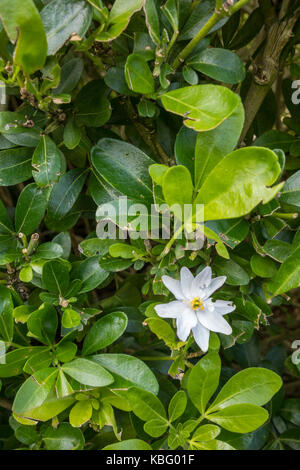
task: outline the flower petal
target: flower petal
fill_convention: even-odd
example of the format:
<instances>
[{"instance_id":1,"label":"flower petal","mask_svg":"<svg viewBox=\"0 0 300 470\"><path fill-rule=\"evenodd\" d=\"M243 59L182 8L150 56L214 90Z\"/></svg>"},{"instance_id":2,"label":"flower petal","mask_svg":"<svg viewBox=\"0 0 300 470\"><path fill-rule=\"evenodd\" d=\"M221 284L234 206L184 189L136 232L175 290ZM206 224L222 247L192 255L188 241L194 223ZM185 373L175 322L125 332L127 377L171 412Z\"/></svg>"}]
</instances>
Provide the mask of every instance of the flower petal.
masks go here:
<instances>
[{"instance_id":1,"label":"flower petal","mask_svg":"<svg viewBox=\"0 0 300 470\"><path fill-rule=\"evenodd\" d=\"M182 292L181 285L180 281L172 278L172 277L164 275L163 277L162 275L162 281L163 283L170 292L174 295L176 299L181 300L182 300L185 298Z\"/></svg>"},{"instance_id":2,"label":"flower petal","mask_svg":"<svg viewBox=\"0 0 300 470\"><path fill-rule=\"evenodd\" d=\"M182 292L185 297L186 298L190 300L192 299L191 292L191 286L194 279L193 275L188 268L184 267L180 270L181 286Z\"/></svg>"},{"instance_id":3,"label":"flower petal","mask_svg":"<svg viewBox=\"0 0 300 470\"><path fill-rule=\"evenodd\" d=\"M192 283L191 290L191 294L193 298L199 296L202 294L201 290L206 288L207 287L208 287L211 282L212 271L210 267L205 267L201 272L197 274Z\"/></svg>"},{"instance_id":4,"label":"flower petal","mask_svg":"<svg viewBox=\"0 0 300 470\"><path fill-rule=\"evenodd\" d=\"M203 352L205 352L208 350L209 342L209 337L210 333L208 329L203 326L198 322L197 323L197 324L192 330L194 338L195 341Z\"/></svg>"},{"instance_id":5,"label":"flower petal","mask_svg":"<svg viewBox=\"0 0 300 470\"><path fill-rule=\"evenodd\" d=\"M200 322L203 326L207 328L211 331L226 334L224 335L229 335L232 333L232 329L228 322L223 318L223 316L213 311L209 311L205 309L204 311L197 311L197 317Z\"/></svg>"},{"instance_id":6,"label":"flower petal","mask_svg":"<svg viewBox=\"0 0 300 470\"><path fill-rule=\"evenodd\" d=\"M213 292L214 292L218 289L224 284L226 280L226 276L219 276L221 277L216 277L216 278L212 280L209 286L206 290L205 294L205 298L207 298L211 296Z\"/></svg>"},{"instance_id":7,"label":"flower petal","mask_svg":"<svg viewBox=\"0 0 300 470\"><path fill-rule=\"evenodd\" d=\"M214 311L219 314L221 315L225 315L234 311L236 307L232 302L222 300L218 300L213 303Z\"/></svg>"},{"instance_id":8,"label":"flower petal","mask_svg":"<svg viewBox=\"0 0 300 470\"><path fill-rule=\"evenodd\" d=\"M163 318L177 318L186 307L184 305L181 301L171 301L173 302L162 304L157 305L153 308L159 316Z\"/></svg>"},{"instance_id":9,"label":"flower petal","mask_svg":"<svg viewBox=\"0 0 300 470\"><path fill-rule=\"evenodd\" d=\"M177 335L181 341L186 341L190 333L191 329L195 327L197 323L197 319L196 315L194 311L188 307L185 307L184 311L178 316L176 321L177 327Z\"/></svg>"}]
</instances>

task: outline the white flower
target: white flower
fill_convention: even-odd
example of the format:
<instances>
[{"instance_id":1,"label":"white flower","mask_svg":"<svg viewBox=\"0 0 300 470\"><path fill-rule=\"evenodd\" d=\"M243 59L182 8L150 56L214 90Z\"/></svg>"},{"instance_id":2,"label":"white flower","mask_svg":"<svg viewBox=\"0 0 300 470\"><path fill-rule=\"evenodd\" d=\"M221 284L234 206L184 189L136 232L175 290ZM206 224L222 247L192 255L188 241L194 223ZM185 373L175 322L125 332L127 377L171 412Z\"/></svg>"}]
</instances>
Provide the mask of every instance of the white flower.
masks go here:
<instances>
[{"instance_id":1,"label":"white flower","mask_svg":"<svg viewBox=\"0 0 300 470\"><path fill-rule=\"evenodd\" d=\"M184 266L180 272L180 281L167 276L162 276L162 281L169 291L175 296L176 300L166 304L156 305L155 310L160 317L167 318L175 318L177 326L177 335L181 341L186 341L192 329L195 341L204 353L208 350L210 331L221 333L228 335L232 334L232 329L228 322L222 316L233 311L235 307L231 302L220 300L213 302L210 296L219 288L224 284L227 277L223 276L212 279L212 272L210 267L205 268L194 278L193 274Z\"/></svg>"}]
</instances>

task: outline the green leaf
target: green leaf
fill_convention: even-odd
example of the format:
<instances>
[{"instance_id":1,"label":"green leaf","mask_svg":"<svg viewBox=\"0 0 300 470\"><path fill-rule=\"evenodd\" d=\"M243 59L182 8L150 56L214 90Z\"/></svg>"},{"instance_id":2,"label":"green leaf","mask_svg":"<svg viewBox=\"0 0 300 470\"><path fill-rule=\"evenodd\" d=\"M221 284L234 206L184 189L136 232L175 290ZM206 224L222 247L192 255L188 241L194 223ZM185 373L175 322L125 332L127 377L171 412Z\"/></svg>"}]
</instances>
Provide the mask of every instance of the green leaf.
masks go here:
<instances>
[{"instance_id":1,"label":"green leaf","mask_svg":"<svg viewBox=\"0 0 300 470\"><path fill-rule=\"evenodd\" d=\"M166 110L185 117L184 125L197 131L207 131L215 128L219 125L232 114L240 103L240 98L227 88L215 85L196 85L178 89L164 94L161 98L162 103Z\"/></svg>"},{"instance_id":2,"label":"green leaf","mask_svg":"<svg viewBox=\"0 0 300 470\"><path fill-rule=\"evenodd\" d=\"M263 425L267 421L269 416L267 411L259 406L251 404L238 404L229 406L215 413L207 415L207 419L232 432L239 433L248 433L253 431Z\"/></svg>"},{"instance_id":3,"label":"green leaf","mask_svg":"<svg viewBox=\"0 0 300 470\"><path fill-rule=\"evenodd\" d=\"M80 128L77 124L73 116L67 121L67 123L64 129L63 140L64 140L64 144L67 148L71 150L75 148L79 145L81 138L81 130Z\"/></svg>"},{"instance_id":4,"label":"green leaf","mask_svg":"<svg viewBox=\"0 0 300 470\"><path fill-rule=\"evenodd\" d=\"M300 170L299 170L290 177L286 182L280 194L280 201L297 207L300 207Z\"/></svg>"},{"instance_id":5,"label":"green leaf","mask_svg":"<svg viewBox=\"0 0 300 470\"><path fill-rule=\"evenodd\" d=\"M0 335L4 340L8 342L12 341L13 335L14 324L13 317L13 304L10 290L6 287L0 284Z\"/></svg>"},{"instance_id":6,"label":"green leaf","mask_svg":"<svg viewBox=\"0 0 300 470\"><path fill-rule=\"evenodd\" d=\"M33 271L30 265L27 265L22 268L19 273L19 277L21 281L27 283L31 282L31 281L33 277Z\"/></svg>"},{"instance_id":7,"label":"green leaf","mask_svg":"<svg viewBox=\"0 0 300 470\"><path fill-rule=\"evenodd\" d=\"M12 149L4 150L0 151L0 186L8 186L15 185L19 183L23 182L31 178L32 174L31 168L31 164L32 150L27 148L18 148L16 149Z\"/></svg>"},{"instance_id":8,"label":"green leaf","mask_svg":"<svg viewBox=\"0 0 300 470\"><path fill-rule=\"evenodd\" d=\"M169 423L164 420L158 419L153 419L151 420L146 422L144 426L144 431L153 437L159 437L166 432L167 428L168 428L168 424Z\"/></svg>"},{"instance_id":9,"label":"green leaf","mask_svg":"<svg viewBox=\"0 0 300 470\"><path fill-rule=\"evenodd\" d=\"M300 247L299 245L283 263L272 281L268 285L269 290L273 293L274 296L282 294L291 290L292 289L299 287L300 281Z\"/></svg>"},{"instance_id":10,"label":"green leaf","mask_svg":"<svg viewBox=\"0 0 300 470\"><path fill-rule=\"evenodd\" d=\"M250 262L252 271L258 276L262 277L263 278L273 278L277 273L277 269L276 265L271 259L262 257L258 255L253 255L251 258Z\"/></svg>"},{"instance_id":11,"label":"green leaf","mask_svg":"<svg viewBox=\"0 0 300 470\"><path fill-rule=\"evenodd\" d=\"M51 192L48 204L48 216L52 219L59 219L66 215L71 209L75 203L81 191L87 176L87 169L85 170L75 168L64 174L54 186Z\"/></svg>"},{"instance_id":12,"label":"green leaf","mask_svg":"<svg viewBox=\"0 0 300 470\"><path fill-rule=\"evenodd\" d=\"M191 204L193 196L193 189L194 191L191 175L189 171L186 167L181 165L177 165L170 168L165 172L163 177L162 184L163 194L166 202L170 208L174 204L179 204L183 212L185 204ZM180 191L177 190L180 186Z\"/></svg>"},{"instance_id":13,"label":"green leaf","mask_svg":"<svg viewBox=\"0 0 300 470\"><path fill-rule=\"evenodd\" d=\"M26 186L22 191L18 199L16 208L15 217L15 227L17 233L21 233L28 235L34 232L34 231L39 225L43 219L47 204L47 191L40 188L35 184L33 183Z\"/></svg>"},{"instance_id":14,"label":"green leaf","mask_svg":"<svg viewBox=\"0 0 300 470\"><path fill-rule=\"evenodd\" d=\"M171 422L176 421L184 412L186 408L187 402L187 397L185 392L183 391L178 391L172 398L169 404L168 410L169 420Z\"/></svg>"},{"instance_id":15,"label":"green leaf","mask_svg":"<svg viewBox=\"0 0 300 470\"><path fill-rule=\"evenodd\" d=\"M214 425L207 424L207 425L200 426L194 433L192 439L192 441L196 441L205 442L215 439L220 433L221 431L219 427Z\"/></svg>"},{"instance_id":16,"label":"green leaf","mask_svg":"<svg viewBox=\"0 0 300 470\"><path fill-rule=\"evenodd\" d=\"M91 155L93 164L98 173L111 185L122 193L131 198L139 200L143 199L145 203L152 202L152 182L148 172L148 167L154 162L149 157L136 147L130 144L114 139L101 139L98 143L92 150Z\"/></svg>"},{"instance_id":17,"label":"green leaf","mask_svg":"<svg viewBox=\"0 0 300 470\"><path fill-rule=\"evenodd\" d=\"M54 341L58 324L58 319L56 309L51 305L46 303L41 305L38 309L31 314L27 322L28 329L32 335L44 343L50 345L52 345Z\"/></svg>"},{"instance_id":18,"label":"green leaf","mask_svg":"<svg viewBox=\"0 0 300 470\"><path fill-rule=\"evenodd\" d=\"M234 84L243 81L245 77L245 68L241 60L238 55L229 50L218 48L209 48L193 56L187 63L196 70L214 79L225 83Z\"/></svg>"},{"instance_id":19,"label":"green leaf","mask_svg":"<svg viewBox=\"0 0 300 470\"><path fill-rule=\"evenodd\" d=\"M107 271L99 265L99 256L93 256L79 263L72 271L72 279L78 279L82 281L82 284L80 289L80 293L83 293L91 291L105 282L109 275Z\"/></svg>"},{"instance_id":20,"label":"green leaf","mask_svg":"<svg viewBox=\"0 0 300 470\"><path fill-rule=\"evenodd\" d=\"M120 35L126 28L130 20L131 16L142 8L143 4L143 0L127 0L125 4L123 0L116 0L114 3L109 15L108 24L108 28L97 35L96 40L105 42L110 41L114 39Z\"/></svg>"},{"instance_id":21,"label":"green leaf","mask_svg":"<svg viewBox=\"0 0 300 470\"><path fill-rule=\"evenodd\" d=\"M47 259L51 259L63 257L63 249L61 245L57 243L51 242L47 242L38 246L37 250L35 252L35 256L38 258Z\"/></svg>"},{"instance_id":22,"label":"green leaf","mask_svg":"<svg viewBox=\"0 0 300 470\"><path fill-rule=\"evenodd\" d=\"M149 67L146 60L142 56L138 54L132 54L128 56L125 66L125 76L128 87L133 91L137 93L146 94L150 94L154 93L155 89L155 84L153 76Z\"/></svg>"},{"instance_id":23,"label":"green leaf","mask_svg":"<svg viewBox=\"0 0 300 470\"><path fill-rule=\"evenodd\" d=\"M132 387L127 391L126 396L132 408L133 413L139 418L144 421L149 421L155 419L160 419L158 420L166 419L166 415L165 410L161 402L154 394L136 387Z\"/></svg>"},{"instance_id":24,"label":"green leaf","mask_svg":"<svg viewBox=\"0 0 300 470\"><path fill-rule=\"evenodd\" d=\"M37 8L32 0L1 0L0 11L0 17L10 40L14 43L16 42L16 46L14 54L14 62L23 69L27 76L42 68L45 62L47 53L47 44L45 31Z\"/></svg>"},{"instance_id":25,"label":"green leaf","mask_svg":"<svg viewBox=\"0 0 300 470\"><path fill-rule=\"evenodd\" d=\"M25 347L27 348L22 348L14 350L8 353L4 354L5 358L1 353L0 360L0 377L2 378L13 377L22 374L24 365L25 363L30 357L45 348L42 347Z\"/></svg>"},{"instance_id":26,"label":"green leaf","mask_svg":"<svg viewBox=\"0 0 300 470\"><path fill-rule=\"evenodd\" d=\"M32 159L32 163L33 169L32 173L35 180L36 184L42 187L45 186L49 186L58 180L60 175L61 167L61 158L60 151L57 147L55 143L51 140L49 136L43 135L39 143L34 152Z\"/></svg>"},{"instance_id":27,"label":"green leaf","mask_svg":"<svg viewBox=\"0 0 300 470\"><path fill-rule=\"evenodd\" d=\"M114 379L114 388L127 388L133 386L139 387L139 389L143 389L154 394L158 394L158 383L153 373L145 363L136 357L123 354L110 354L109 353L92 356L93 360L99 363L113 375Z\"/></svg>"},{"instance_id":28,"label":"green leaf","mask_svg":"<svg viewBox=\"0 0 300 470\"><path fill-rule=\"evenodd\" d=\"M176 161L178 165L183 165L188 168L194 181L195 152L195 148L197 136L206 135L207 132L197 133L192 129L187 128L186 126L182 126L176 137L175 146L174 150L175 154ZM220 127L223 125L222 123ZM223 137L224 140L224 134Z\"/></svg>"},{"instance_id":29,"label":"green leaf","mask_svg":"<svg viewBox=\"0 0 300 470\"><path fill-rule=\"evenodd\" d=\"M227 284L236 286L237 285L248 285L250 278L247 272L237 263L231 259L227 260L219 258L217 258L215 262L215 268L219 276L226 276L227 278L226 280Z\"/></svg>"},{"instance_id":30,"label":"green leaf","mask_svg":"<svg viewBox=\"0 0 300 470\"><path fill-rule=\"evenodd\" d=\"M144 4L144 8L146 20L146 24L149 32L149 34L152 40L156 45L160 45L160 22L157 7L155 0L145 0Z\"/></svg>"},{"instance_id":31,"label":"green leaf","mask_svg":"<svg viewBox=\"0 0 300 470\"><path fill-rule=\"evenodd\" d=\"M263 405L270 401L273 396L278 392L282 385L282 380L277 374L270 370L256 367L246 369L239 372L229 379L223 387L208 411L209 413L234 405L242 404Z\"/></svg>"},{"instance_id":32,"label":"green leaf","mask_svg":"<svg viewBox=\"0 0 300 470\"><path fill-rule=\"evenodd\" d=\"M87 355L92 354L108 346L114 342L123 334L126 329L128 321L126 315L122 312L114 312L105 316L99 320L92 326L87 335L84 342L83 347L82 354Z\"/></svg>"},{"instance_id":33,"label":"green leaf","mask_svg":"<svg viewBox=\"0 0 300 470\"><path fill-rule=\"evenodd\" d=\"M79 358L67 363L62 365L62 370L68 375L76 380L80 383L86 385L94 387L103 387L111 384L114 380L111 374L104 369L101 365L89 360L81 358Z\"/></svg>"},{"instance_id":34,"label":"green leaf","mask_svg":"<svg viewBox=\"0 0 300 470\"><path fill-rule=\"evenodd\" d=\"M125 440L121 442L110 444L102 449L103 450L113 451L114 450L152 450L151 446L147 443L141 440L137 439L128 439L130 440Z\"/></svg>"},{"instance_id":35,"label":"green leaf","mask_svg":"<svg viewBox=\"0 0 300 470\"><path fill-rule=\"evenodd\" d=\"M66 308L63 313L62 320L62 326L65 328L69 329L77 327L80 323L81 322L81 318L80 314L71 308Z\"/></svg>"},{"instance_id":36,"label":"green leaf","mask_svg":"<svg viewBox=\"0 0 300 470\"><path fill-rule=\"evenodd\" d=\"M72 396L67 397L60 399L58 399L53 388L42 405L37 407L26 410L19 415L16 411L14 414L15 419L22 418L26 418L32 420L36 420L45 422L59 414L71 405L76 399Z\"/></svg>"},{"instance_id":37,"label":"green leaf","mask_svg":"<svg viewBox=\"0 0 300 470\"><path fill-rule=\"evenodd\" d=\"M47 428L43 436L43 440L45 444L46 450L83 450L85 441L83 434L79 429L74 429L70 424L66 423L61 423L56 429L50 426Z\"/></svg>"},{"instance_id":38,"label":"green leaf","mask_svg":"<svg viewBox=\"0 0 300 470\"><path fill-rule=\"evenodd\" d=\"M221 369L221 363L219 355L215 352L209 352L206 356L199 360L197 364L192 369L189 375L187 388L189 396L193 403L202 414L204 413L208 402L211 397L216 390L219 384L219 380Z\"/></svg>"},{"instance_id":39,"label":"green leaf","mask_svg":"<svg viewBox=\"0 0 300 470\"><path fill-rule=\"evenodd\" d=\"M72 409L71 409L69 417L70 424L74 427L79 427L90 420L93 410L91 402L87 400L83 400L76 403Z\"/></svg>"},{"instance_id":40,"label":"green leaf","mask_svg":"<svg viewBox=\"0 0 300 470\"><path fill-rule=\"evenodd\" d=\"M209 174L222 159L224 157L231 152L232 152L238 143L244 122L244 108L241 100L239 104L231 115L222 123L216 128L212 130L198 133L194 152L195 156L194 167L195 165L195 185L196 189L200 188L203 183Z\"/></svg>"},{"instance_id":41,"label":"green leaf","mask_svg":"<svg viewBox=\"0 0 300 470\"><path fill-rule=\"evenodd\" d=\"M38 371L30 377L22 384L17 393L13 405L13 411L18 414L24 413L28 410L41 406L46 399L54 385L58 371L57 369L53 368L46 368Z\"/></svg>"},{"instance_id":42,"label":"green leaf","mask_svg":"<svg viewBox=\"0 0 300 470\"><path fill-rule=\"evenodd\" d=\"M168 322L160 318L152 317L154 318L147 318L147 320L146 321L150 329L158 338L163 340L167 346L171 348L175 348L177 343L175 334L174 330Z\"/></svg>"},{"instance_id":43,"label":"green leaf","mask_svg":"<svg viewBox=\"0 0 300 470\"><path fill-rule=\"evenodd\" d=\"M107 89L103 80L93 80L86 84L80 91L76 99L75 103L76 117L85 125L89 127L98 127L102 126L110 119L111 113L111 107L110 103L106 97L107 93Z\"/></svg>"},{"instance_id":44,"label":"green leaf","mask_svg":"<svg viewBox=\"0 0 300 470\"><path fill-rule=\"evenodd\" d=\"M41 16L47 36L48 50L48 55L54 55L74 33L83 37L89 27L92 20L93 11L91 6L89 3L82 0L52 0L41 10Z\"/></svg>"},{"instance_id":45,"label":"green leaf","mask_svg":"<svg viewBox=\"0 0 300 470\"><path fill-rule=\"evenodd\" d=\"M66 263L56 260L46 262L43 266L42 277L43 286L52 293L62 296L66 293L69 285L69 270Z\"/></svg>"},{"instance_id":46,"label":"green leaf","mask_svg":"<svg viewBox=\"0 0 300 470\"><path fill-rule=\"evenodd\" d=\"M261 202L266 203L270 201L282 187L282 183L272 188L268 187L276 182L281 170L276 155L272 150L261 148L250 147L237 150L223 158L215 168L210 173L201 187L195 200L195 204L204 204L204 214L205 220L213 220L233 218L239 217L245 215Z\"/></svg>"}]
</instances>

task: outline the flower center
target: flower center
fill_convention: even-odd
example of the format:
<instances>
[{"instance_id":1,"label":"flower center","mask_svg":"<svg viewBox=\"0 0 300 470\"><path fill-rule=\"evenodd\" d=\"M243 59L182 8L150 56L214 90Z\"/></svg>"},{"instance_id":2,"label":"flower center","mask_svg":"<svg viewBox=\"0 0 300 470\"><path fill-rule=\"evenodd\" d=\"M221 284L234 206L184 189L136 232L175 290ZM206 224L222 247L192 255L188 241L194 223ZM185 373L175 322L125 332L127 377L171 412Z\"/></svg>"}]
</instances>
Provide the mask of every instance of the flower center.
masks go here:
<instances>
[{"instance_id":1,"label":"flower center","mask_svg":"<svg viewBox=\"0 0 300 470\"><path fill-rule=\"evenodd\" d=\"M194 298L194 299L190 301L190 305L193 310L198 310L200 308L202 310L204 310L204 307L202 302L200 298L201 297L198 297Z\"/></svg>"}]
</instances>

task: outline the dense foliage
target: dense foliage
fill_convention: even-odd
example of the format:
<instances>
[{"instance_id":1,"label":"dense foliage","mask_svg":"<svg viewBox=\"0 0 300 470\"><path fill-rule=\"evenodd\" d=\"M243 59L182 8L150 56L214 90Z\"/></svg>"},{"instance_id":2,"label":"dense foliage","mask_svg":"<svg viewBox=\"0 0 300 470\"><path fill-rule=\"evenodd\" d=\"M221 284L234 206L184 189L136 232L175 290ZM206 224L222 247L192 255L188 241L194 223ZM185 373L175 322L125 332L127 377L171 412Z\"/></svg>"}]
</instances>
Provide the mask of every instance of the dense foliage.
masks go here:
<instances>
[{"instance_id":1,"label":"dense foliage","mask_svg":"<svg viewBox=\"0 0 300 470\"><path fill-rule=\"evenodd\" d=\"M300 320L299 313L300 255L300 92L300 1L288 0L49 0L0 0L0 396L0 449L209 449L300 449ZM149 209L155 204L154 218L158 228L164 228L165 204L171 207L172 219L176 220L179 209L190 206L189 225L198 235L192 243L182 226L172 229L168 238L144 228L150 214L130 211L131 206ZM116 239L99 237L103 226L115 228ZM115 221L104 213L108 203L115 208Z\"/></svg>"}]
</instances>

